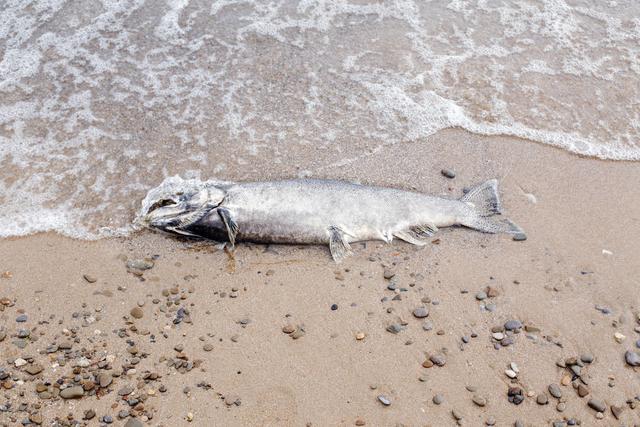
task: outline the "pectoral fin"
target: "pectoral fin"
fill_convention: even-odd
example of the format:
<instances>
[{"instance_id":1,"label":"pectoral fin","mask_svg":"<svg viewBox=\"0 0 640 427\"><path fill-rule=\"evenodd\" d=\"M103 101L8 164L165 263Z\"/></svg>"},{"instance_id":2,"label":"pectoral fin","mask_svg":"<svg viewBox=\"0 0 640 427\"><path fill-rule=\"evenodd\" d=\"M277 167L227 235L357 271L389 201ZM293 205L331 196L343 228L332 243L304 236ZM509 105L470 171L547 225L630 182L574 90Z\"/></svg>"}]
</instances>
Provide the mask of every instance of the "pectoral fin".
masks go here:
<instances>
[{"instance_id":1,"label":"pectoral fin","mask_svg":"<svg viewBox=\"0 0 640 427\"><path fill-rule=\"evenodd\" d=\"M232 215L230 211L224 208L218 208L217 211L227 230L229 241L232 249L233 247L234 249L236 237L238 232L238 226L234 219L233 219Z\"/></svg>"},{"instance_id":2,"label":"pectoral fin","mask_svg":"<svg viewBox=\"0 0 640 427\"><path fill-rule=\"evenodd\" d=\"M428 239L437 231L437 226L430 224L423 224L421 225L414 226L404 230L394 232L394 236L409 243L416 245L422 246L428 243Z\"/></svg>"},{"instance_id":3,"label":"pectoral fin","mask_svg":"<svg viewBox=\"0 0 640 427\"><path fill-rule=\"evenodd\" d=\"M343 230L336 226L332 226L328 229L330 236L330 250L333 258L336 263L341 262L344 258L352 253L351 247L346 239L346 234Z\"/></svg>"}]
</instances>

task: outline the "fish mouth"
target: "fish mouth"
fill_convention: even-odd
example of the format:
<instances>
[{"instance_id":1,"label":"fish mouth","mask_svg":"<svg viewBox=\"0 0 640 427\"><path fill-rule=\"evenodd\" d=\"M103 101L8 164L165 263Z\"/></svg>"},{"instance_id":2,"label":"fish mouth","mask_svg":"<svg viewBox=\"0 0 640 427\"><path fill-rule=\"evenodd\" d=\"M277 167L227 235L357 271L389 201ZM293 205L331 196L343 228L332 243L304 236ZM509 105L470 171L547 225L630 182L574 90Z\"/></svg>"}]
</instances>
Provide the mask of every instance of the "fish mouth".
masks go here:
<instances>
[{"instance_id":1,"label":"fish mouth","mask_svg":"<svg viewBox=\"0 0 640 427\"><path fill-rule=\"evenodd\" d=\"M160 208L172 205L176 205L178 203L174 200L169 198L167 198L159 200L150 206L146 213L146 217L154 211Z\"/></svg>"}]
</instances>

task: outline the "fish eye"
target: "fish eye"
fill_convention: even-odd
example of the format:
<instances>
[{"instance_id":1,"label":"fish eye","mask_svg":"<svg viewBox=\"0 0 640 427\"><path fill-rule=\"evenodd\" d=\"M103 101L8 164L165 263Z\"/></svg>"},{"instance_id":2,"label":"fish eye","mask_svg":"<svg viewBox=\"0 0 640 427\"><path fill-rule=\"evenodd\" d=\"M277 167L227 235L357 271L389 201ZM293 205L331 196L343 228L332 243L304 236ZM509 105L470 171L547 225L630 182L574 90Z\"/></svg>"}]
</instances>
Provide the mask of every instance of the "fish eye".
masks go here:
<instances>
[{"instance_id":1,"label":"fish eye","mask_svg":"<svg viewBox=\"0 0 640 427\"><path fill-rule=\"evenodd\" d=\"M149 208L148 213L149 213L159 208L171 205L175 205L176 203L174 200L170 199L161 199L155 203Z\"/></svg>"}]
</instances>

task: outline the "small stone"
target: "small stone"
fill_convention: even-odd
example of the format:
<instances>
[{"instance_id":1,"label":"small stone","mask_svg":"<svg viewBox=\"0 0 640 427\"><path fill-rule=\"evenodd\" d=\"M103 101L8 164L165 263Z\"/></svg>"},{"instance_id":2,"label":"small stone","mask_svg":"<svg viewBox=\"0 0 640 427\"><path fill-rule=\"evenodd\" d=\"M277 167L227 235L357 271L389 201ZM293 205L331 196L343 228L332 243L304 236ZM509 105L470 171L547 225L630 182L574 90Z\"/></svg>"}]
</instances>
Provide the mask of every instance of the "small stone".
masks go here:
<instances>
[{"instance_id":1,"label":"small stone","mask_svg":"<svg viewBox=\"0 0 640 427\"><path fill-rule=\"evenodd\" d=\"M591 354L584 354L580 356L580 360L585 363L589 364L593 362L594 358L595 357Z\"/></svg>"},{"instance_id":2,"label":"small stone","mask_svg":"<svg viewBox=\"0 0 640 427\"><path fill-rule=\"evenodd\" d=\"M613 415L616 419L619 419L623 411L624 411L624 407L620 406L612 405L611 406L610 408Z\"/></svg>"},{"instance_id":3,"label":"small stone","mask_svg":"<svg viewBox=\"0 0 640 427\"><path fill-rule=\"evenodd\" d=\"M356 340L363 340L365 337L365 333L361 332L357 332L355 336Z\"/></svg>"},{"instance_id":4,"label":"small stone","mask_svg":"<svg viewBox=\"0 0 640 427\"><path fill-rule=\"evenodd\" d=\"M579 384L577 390L578 395L582 398L583 397L587 396L589 393L589 389L583 384Z\"/></svg>"},{"instance_id":5,"label":"small stone","mask_svg":"<svg viewBox=\"0 0 640 427\"><path fill-rule=\"evenodd\" d=\"M444 356L440 354L435 354L430 356L429 360L435 364L436 365L440 367L444 366L446 364L446 360Z\"/></svg>"},{"instance_id":6,"label":"small stone","mask_svg":"<svg viewBox=\"0 0 640 427\"><path fill-rule=\"evenodd\" d=\"M561 380L561 385L566 386L568 386L571 382L571 376L569 375L564 375Z\"/></svg>"},{"instance_id":7,"label":"small stone","mask_svg":"<svg viewBox=\"0 0 640 427\"><path fill-rule=\"evenodd\" d=\"M358 426L365 426L366 424L366 423L363 419L359 418L355 420L355 425Z\"/></svg>"},{"instance_id":8,"label":"small stone","mask_svg":"<svg viewBox=\"0 0 640 427\"><path fill-rule=\"evenodd\" d=\"M517 373L511 369L507 369L506 371L505 369L505 375L512 379L515 379L517 377Z\"/></svg>"},{"instance_id":9,"label":"small stone","mask_svg":"<svg viewBox=\"0 0 640 427\"><path fill-rule=\"evenodd\" d=\"M83 278L89 283L93 283L97 282L97 278L95 276L88 274L83 274Z\"/></svg>"},{"instance_id":10,"label":"small stone","mask_svg":"<svg viewBox=\"0 0 640 427\"><path fill-rule=\"evenodd\" d=\"M504 324L504 328L509 331L518 330L522 328L523 326L521 322L517 320L509 320Z\"/></svg>"},{"instance_id":11,"label":"small stone","mask_svg":"<svg viewBox=\"0 0 640 427\"><path fill-rule=\"evenodd\" d=\"M614 340L615 338L616 342L621 343L626 339L626 336L621 333L617 332L614 333Z\"/></svg>"},{"instance_id":12,"label":"small stone","mask_svg":"<svg viewBox=\"0 0 640 427\"><path fill-rule=\"evenodd\" d=\"M556 384L551 384L548 386L548 390L551 395L556 398L561 398L562 394L562 393L559 386Z\"/></svg>"},{"instance_id":13,"label":"small stone","mask_svg":"<svg viewBox=\"0 0 640 427\"><path fill-rule=\"evenodd\" d=\"M423 306L421 307L419 307L413 310L413 313L414 317L419 318L424 318L428 316L429 314L429 309Z\"/></svg>"},{"instance_id":14,"label":"small stone","mask_svg":"<svg viewBox=\"0 0 640 427\"><path fill-rule=\"evenodd\" d=\"M398 334L400 332L404 329L405 329L403 326L397 323L395 323L390 325L385 329L389 332L394 334Z\"/></svg>"},{"instance_id":15,"label":"small stone","mask_svg":"<svg viewBox=\"0 0 640 427\"><path fill-rule=\"evenodd\" d=\"M59 395L64 399L70 399L79 398L83 396L84 394L84 390L82 386L72 386L61 390Z\"/></svg>"},{"instance_id":16,"label":"small stone","mask_svg":"<svg viewBox=\"0 0 640 427\"><path fill-rule=\"evenodd\" d=\"M454 171L449 169L442 169L441 172L441 174L445 177L449 179L451 179L455 178L456 175Z\"/></svg>"},{"instance_id":17,"label":"small stone","mask_svg":"<svg viewBox=\"0 0 640 427\"><path fill-rule=\"evenodd\" d=\"M35 364L31 364L33 365L30 365L24 370L31 375L36 375L41 372L43 371L43 367L41 365Z\"/></svg>"},{"instance_id":18,"label":"small stone","mask_svg":"<svg viewBox=\"0 0 640 427\"><path fill-rule=\"evenodd\" d=\"M203 348L204 351L208 352L212 351L214 347L213 346L212 344L208 343L204 345Z\"/></svg>"},{"instance_id":19,"label":"small stone","mask_svg":"<svg viewBox=\"0 0 640 427\"><path fill-rule=\"evenodd\" d=\"M485 398L477 395L474 395L472 398L473 403L480 407L484 407L485 406L487 402Z\"/></svg>"},{"instance_id":20,"label":"small stone","mask_svg":"<svg viewBox=\"0 0 640 427\"><path fill-rule=\"evenodd\" d=\"M288 324L282 327L282 332L286 334L290 334L294 332L296 330L295 326L291 325L292 324Z\"/></svg>"},{"instance_id":21,"label":"small stone","mask_svg":"<svg viewBox=\"0 0 640 427\"><path fill-rule=\"evenodd\" d=\"M132 308L130 312L131 316L137 319L141 319L144 315L144 313L142 309L140 307L136 306L137 307Z\"/></svg>"},{"instance_id":22,"label":"small stone","mask_svg":"<svg viewBox=\"0 0 640 427\"><path fill-rule=\"evenodd\" d=\"M536 401L539 405L544 405L548 404L548 398L546 394L544 393L542 393L537 396Z\"/></svg>"},{"instance_id":23,"label":"small stone","mask_svg":"<svg viewBox=\"0 0 640 427\"><path fill-rule=\"evenodd\" d=\"M475 296L476 300L481 301L486 299L487 298L487 294L483 291L479 291Z\"/></svg>"},{"instance_id":24,"label":"small stone","mask_svg":"<svg viewBox=\"0 0 640 427\"><path fill-rule=\"evenodd\" d=\"M16 317L16 322L21 323L23 323L27 321L28 320L28 316L25 314L21 314Z\"/></svg>"},{"instance_id":25,"label":"small stone","mask_svg":"<svg viewBox=\"0 0 640 427\"><path fill-rule=\"evenodd\" d=\"M188 422L192 422L194 418L194 414L190 412L188 412L185 417L185 418Z\"/></svg>"},{"instance_id":26,"label":"small stone","mask_svg":"<svg viewBox=\"0 0 640 427\"><path fill-rule=\"evenodd\" d=\"M122 388L118 390L118 395L121 396L126 396L130 394L134 391L133 387L126 385L128 386L122 387Z\"/></svg>"},{"instance_id":27,"label":"small stone","mask_svg":"<svg viewBox=\"0 0 640 427\"><path fill-rule=\"evenodd\" d=\"M96 415L96 413L93 409L89 409L84 412L83 419L85 420L89 420L93 419Z\"/></svg>"},{"instance_id":28,"label":"small stone","mask_svg":"<svg viewBox=\"0 0 640 427\"><path fill-rule=\"evenodd\" d=\"M458 421L462 420L464 417L462 413L455 409L453 409L452 412L452 416Z\"/></svg>"},{"instance_id":29,"label":"small stone","mask_svg":"<svg viewBox=\"0 0 640 427\"><path fill-rule=\"evenodd\" d=\"M512 240L515 241L526 241L527 239L527 237L525 233L521 232L517 232L512 235Z\"/></svg>"},{"instance_id":30,"label":"small stone","mask_svg":"<svg viewBox=\"0 0 640 427\"><path fill-rule=\"evenodd\" d=\"M588 402L588 406L596 411L601 413L605 411L607 407L605 403L599 400L594 399L590 399Z\"/></svg>"},{"instance_id":31,"label":"small stone","mask_svg":"<svg viewBox=\"0 0 640 427\"><path fill-rule=\"evenodd\" d=\"M566 404L563 402L559 402L556 406L556 410L559 412L564 412L566 409Z\"/></svg>"},{"instance_id":32,"label":"small stone","mask_svg":"<svg viewBox=\"0 0 640 427\"><path fill-rule=\"evenodd\" d=\"M106 388L107 387L112 383L113 379L111 374L107 373L102 373L97 376L99 386L102 388Z\"/></svg>"},{"instance_id":33,"label":"small stone","mask_svg":"<svg viewBox=\"0 0 640 427\"><path fill-rule=\"evenodd\" d=\"M395 276L395 272L390 269L386 268L385 268L383 273L383 277L388 280L394 277Z\"/></svg>"},{"instance_id":34,"label":"small stone","mask_svg":"<svg viewBox=\"0 0 640 427\"><path fill-rule=\"evenodd\" d=\"M230 406L234 405L234 404L238 407L241 401L240 397L237 395L232 394L230 395L225 396L224 401L225 405Z\"/></svg>"},{"instance_id":35,"label":"small stone","mask_svg":"<svg viewBox=\"0 0 640 427\"><path fill-rule=\"evenodd\" d=\"M304 336L305 335L305 331L302 328L298 327L297 327L295 331L289 335L292 339L296 340Z\"/></svg>"},{"instance_id":36,"label":"small stone","mask_svg":"<svg viewBox=\"0 0 640 427\"><path fill-rule=\"evenodd\" d=\"M489 416L485 422L486 425L489 426L494 426L496 424L496 420L495 417L491 416Z\"/></svg>"},{"instance_id":37,"label":"small stone","mask_svg":"<svg viewBox=\"0 0 640 427\"><path fill-rule=\"evenodd\" d=\"M124 427L144 427L144 425L141 421L136 418L129 418L125 424L124 423Z\"/></svg>"},{"instance_id":38,"label":"small stone","mask_svg":"<svg viewBox=\"0 0 640 427\"><path fill-rule=\"evenodd\" d=\"M15 367L21 367L27 364L28 362L25 360L21 358L16 358L14 362Z\"/></svg>"},{"instance_id":39,"label":"small stone","mask_svg":"<svg viewBox=\"0 0 640 427\"><path fill-rule=\"evenodd\" d=\"M634 351L628 350L625 354L625 360L628 365L636 367L636 366L640 366L640 354Z\"/></svg>"},{"instance_id":40,"label":"small stone","mask_svg":"<svg viewBox=\"0 0 640 427\"><path fill-rule=\"evenodd\" d=\"M503 333L499 332L494 332L496 333L492 333L492 336L495 340L500 341L504 339L505 337Z\"/></svg>"},{"instance_id":41,"label":"small stone","mask_svg":"<svg viewBox=\"0 0 640 427\"><path fill-rule=\"evenodd\" d=\"M435 394L432 400L434 404L439 405L443 403L444 399L444 397L440 394Z\"/></svg>"},{"instance_id":42,"label":"small stone","mask_svg":"<svg viewBox=\"0 0 640 427\"><path fill-rule=\"evenodd\" d=\"M338 309L338 305L336 304L332 304L330 308L332 311L336 311Z\"/></svg>"},{"instance_id":43,"label":"small stone","mask_svg":"<svg viewBox=\"0 0 640 427\"><path fill-rule=\"evenodd\" d=\"M378 399L384 406L388 406L391 405L391 400L390 400L384 395L378 395Z\"/></svg>"},{"instance_id":44,"label":"small stone","mask_svg":"<svg viewBox=\"0 0 640 427\"><path fill-rule=\"evenodd\" d=\"M135 259L137 260L132 260L128 261L126 265L128 269L134 270L138 270L142 271L147 270L153 268L154 264L152 261L148 261L143 259Z\"/></svg>"}]
</instances>

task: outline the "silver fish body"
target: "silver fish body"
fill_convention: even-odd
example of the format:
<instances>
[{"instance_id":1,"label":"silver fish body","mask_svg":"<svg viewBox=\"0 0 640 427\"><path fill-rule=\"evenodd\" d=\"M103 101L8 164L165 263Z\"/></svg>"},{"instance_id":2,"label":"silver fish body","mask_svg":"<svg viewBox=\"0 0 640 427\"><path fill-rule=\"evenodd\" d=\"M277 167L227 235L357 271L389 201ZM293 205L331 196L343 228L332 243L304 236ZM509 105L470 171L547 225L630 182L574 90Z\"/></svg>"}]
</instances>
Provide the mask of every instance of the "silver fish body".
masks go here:
<instances>
[{"instance_id":1,"label":"silver fish body","mask_svg":"<svg viewBox=\"0 0 640 427\"><path fill-rule=\"evenodd\" d=\"M488 181L472 189L458 201L404 190L369 186L330 180L301 179L284 181L240 183L216 183L178 193L174 190L158 191L145 199L144 221L149 227L178 234L208 238L233 244L237 241L265 243L328 244L335 260L339 261L351 251L349 244L357 241L380 240L391 242L394 237L418 245L426 245L430 236L440 228L455 225L461 225L491 233L501 232L514 233L522 231L510 221L500 218L500 204L495 180Z\"/></svg>"}]
</instances>

